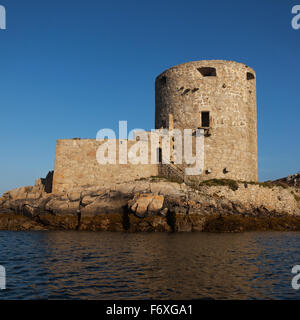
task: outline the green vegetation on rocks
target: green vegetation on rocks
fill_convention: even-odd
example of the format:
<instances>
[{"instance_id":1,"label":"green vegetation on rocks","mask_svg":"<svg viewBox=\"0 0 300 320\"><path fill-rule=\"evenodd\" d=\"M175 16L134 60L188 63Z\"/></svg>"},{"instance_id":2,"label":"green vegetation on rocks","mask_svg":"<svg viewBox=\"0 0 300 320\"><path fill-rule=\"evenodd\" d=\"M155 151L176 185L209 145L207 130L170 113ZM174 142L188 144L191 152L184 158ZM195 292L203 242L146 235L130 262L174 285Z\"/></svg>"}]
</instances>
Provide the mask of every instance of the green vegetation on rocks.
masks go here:
<instances>
[{"instance_id":1,"label":"green vegetation on rocks","mask_svg":"<svg viewBox=\"0 0 300 320\"><path fill-rule=\"evenodd\" d=\"M239 186L238 187L238 182L234 180L228 179L210 179L212 180L207 180L203 181L198 185L201 186L228 186L231 190L235 191L238 190Z\"/></svg>"},{"instance_id":2,"label":"green vegetation on rocks","mask_svg":"<svg viewBox=\"0 0 300 320\"><path fill-rule=\"evenodd\" d=\"M252 181L248 182L242 182L246 185L258 185L262 187L269 188L271 189L275 187L281 187L285 189L286 189L290 186L289 185L281 181L273 181L257 182Z\"/></svg>"}]
</instances>

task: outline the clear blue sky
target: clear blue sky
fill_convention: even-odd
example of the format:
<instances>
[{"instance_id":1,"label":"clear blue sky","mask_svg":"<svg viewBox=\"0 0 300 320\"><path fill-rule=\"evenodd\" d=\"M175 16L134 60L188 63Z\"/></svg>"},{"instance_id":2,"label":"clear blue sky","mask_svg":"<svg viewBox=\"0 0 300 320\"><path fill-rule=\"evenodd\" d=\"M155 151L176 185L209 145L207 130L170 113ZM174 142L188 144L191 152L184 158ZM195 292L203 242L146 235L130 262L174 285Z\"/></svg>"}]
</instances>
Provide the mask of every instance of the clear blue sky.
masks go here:
<instances>
[{"instance_id":1,"label":"clear blue sky","mask_svg":"<svg viewBox=\"0 0 300 320\"><path fill-rule=\"evenodd\" d=\"M54 166L56 139L77 137L94 139L98 130L106 127L116 129L119 120L129 120L129 130L137 127L151 129L154 125L154 80L157 75L171 66L192 60L211 59L222 59L243 62L257 71L259 155L259 180L278 178L300 170L299 126L300 110L299 80L300 70L300 30L296 31L291 28L291 8L300 1L274 0L245 1L238 0L198 1L184 0L118 1L84 0L0 0L0 4L7 7L7 31L0 30L0 98L1 110L0 145L1 149L0 166L0 192L19 186L33 184L36 177L45 176Z\"/></svg>"}]
</instances>

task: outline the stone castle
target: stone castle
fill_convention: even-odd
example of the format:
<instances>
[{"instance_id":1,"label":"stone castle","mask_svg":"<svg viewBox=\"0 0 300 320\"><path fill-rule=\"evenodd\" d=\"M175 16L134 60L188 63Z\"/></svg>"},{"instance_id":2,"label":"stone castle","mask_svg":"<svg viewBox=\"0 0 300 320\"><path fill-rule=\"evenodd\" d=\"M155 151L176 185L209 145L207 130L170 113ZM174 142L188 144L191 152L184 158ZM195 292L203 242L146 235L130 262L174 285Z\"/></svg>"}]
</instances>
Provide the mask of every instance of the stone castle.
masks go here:
<instances>
[{"instance_id":1,"label":"stone castle","mask_svg":"<svg viewBox=\"0 0 300 320\"><path fill-rule=\"evenodd\" d=\"M113 164L100 165L96 159L97 148L104 142L93 139L82 139L58 140L57 144L53 182L53 192L60 192L81 189L85 187L107 185L114 183L123 183L153 176L162 176L179 179L183 181L201 181L216 178L223 178L244 181L257 181L258 177L257 168L257 117L256 94L256 76L254 70L241 63L218 60L207 60L186 63L171 68L165 71L156 78L155 85L156 90L155 129L180 129L204 130L204 171L198 176L186 176L185 169L188 165L184 164L179 165L158 163L134 165L130 163L120 164L117 158L117 165ZM123 141L116 140L117 155ZM127 140L127 149L134 145L136 141ZM175 153L174 147L171 146L171 152ZM151 143L145 140L146 144Z\"/></svg>"},{"instance_id":2,"label":"stone castle","mask_svg":"<svg viewBox=\"0 0 300 320\"><path fill-rule=\"evenodd\" d=\"M257 182L257 143L256 76L254 71L244 64L217 60L191 62L173 67L160 74L156 80L156 106L155 127L157 131L145 132L136 130L132 141L120 133L120 139L115 139L115 134L97 134L97 139L83 139L57 140L54 174L50 171L45 179L37 179L35 185L18 188L4 193L0 200L0 230L68 230L146 232L170 232L174 231L183 232L199 231L212 232L235 232L259 230L300 231L300 173L275 181ZM188 161L179 163L177 155L186 151L186 144L190 147L188 153L199 160L200 167ZM178 146L174 132L189 132L181 136L182 145ZM102 156L108 145L114 145L115 149ZM134 164L131 160L148 159L148 161ZM108 164L99 164L99 149L100 159L109 160ZM129 150L124 162L124 154L118 150ZM137 153L143 153L142 159Z\"/></svg>"}]
</instances>

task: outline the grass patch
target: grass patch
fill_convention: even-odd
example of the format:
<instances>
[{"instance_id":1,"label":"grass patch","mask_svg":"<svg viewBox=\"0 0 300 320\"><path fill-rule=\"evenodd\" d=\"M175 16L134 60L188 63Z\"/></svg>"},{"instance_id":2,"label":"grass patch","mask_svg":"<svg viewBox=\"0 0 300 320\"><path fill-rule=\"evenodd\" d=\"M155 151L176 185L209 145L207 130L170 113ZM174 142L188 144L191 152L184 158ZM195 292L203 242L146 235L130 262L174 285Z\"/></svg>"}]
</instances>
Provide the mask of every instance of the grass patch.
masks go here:
<instances>
[{"instance_id":1,"label":"grass patch","mask_svg":"<svg viewBox=\"0 0 300 320\"><path fill-rule=\"evenodd\" d=\"M163 180L168 182L179 183L177 184L181 184L184 182L181 179L174 177L157 176L156 176L151 176L151 181Z\"/></svg>"},{"instance_id":2,"label":"grass patch","mask_svg":"<svg viewBox=\"0 0 300 320\"><path fill-rule=\"evenodd\" d=\"M249 181L251 182L246 181L248 182L242 182L246 185L257 185L263 187L273 189L271 188L277 187L281 187L285 189L286 189L290 186L289 185L283 182L279 181L275 182L271 181L259 182Z\"/></svg>"},{"instance_id":3,"label":"grass patch","mask_svg":"<svg viewBox=\"0 0 300 320\"><path fill-rule=\"evenodd\" d=\"M199 186L228 186L231 190L235 191L238 190L239 187L237 181L229 179L212 179L210 180L206 180L199 183Z\"/></svg>"},{"instance_id":4,"label":"grass patch","mask_svg":"<svg viewBox=\"0 0 300 320\"><path fill-rule=\"evenodd\" d=\"M148 179L143 177L142 178L136 179L134 180L137 181L146 181Z\"/></svg>"},{"instance_id":5,"label":"grass patch","mask_svg":"<svg viewBox=\"0 0 300 320\"><path fill-rule=\"evenodd\" d=\"M141 177L143 178L135 179L135 181L148 181L153 182L162 181L176 183L181 184L184 182L181 179L173 177L157 176L152 176L148 178Z\"/></svg>"}]
</instances>

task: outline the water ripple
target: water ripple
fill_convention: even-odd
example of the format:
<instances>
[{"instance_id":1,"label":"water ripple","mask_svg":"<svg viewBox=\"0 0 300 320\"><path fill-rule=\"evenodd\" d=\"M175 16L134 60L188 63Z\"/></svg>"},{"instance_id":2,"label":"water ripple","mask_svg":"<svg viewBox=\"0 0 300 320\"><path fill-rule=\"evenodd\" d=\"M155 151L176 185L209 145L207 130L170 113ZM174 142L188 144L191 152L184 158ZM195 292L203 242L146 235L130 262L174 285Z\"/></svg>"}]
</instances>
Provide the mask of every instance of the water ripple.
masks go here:
<instances>
[{"instance_id":1,"label":"water ripple","mask_svg":"<svg viewBox=\"0 0 300 320\"><path fill-rule=\"evenodd\" d=\"M300 233L257 232L240 234L208 234L200 233L178 234L137 234L77 232L12 232L0 231L0 264L6 266L7 278L7 290L0 291L0 299L300 299L300 293L291 288L291 268L300 262L299 250L300 242Z\"/></svg>"}]
</instances>

